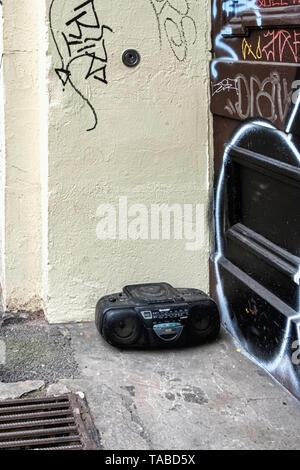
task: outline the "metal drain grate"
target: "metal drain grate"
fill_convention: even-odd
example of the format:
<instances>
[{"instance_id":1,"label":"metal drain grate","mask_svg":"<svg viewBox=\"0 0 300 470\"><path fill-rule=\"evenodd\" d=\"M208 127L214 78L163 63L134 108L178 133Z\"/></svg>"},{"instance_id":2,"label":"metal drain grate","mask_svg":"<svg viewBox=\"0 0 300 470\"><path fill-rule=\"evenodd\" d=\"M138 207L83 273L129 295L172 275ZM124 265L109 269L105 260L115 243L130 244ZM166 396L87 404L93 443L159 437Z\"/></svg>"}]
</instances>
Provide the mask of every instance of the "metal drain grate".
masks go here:
<instances>
[{"instance_id":1,"label":"metal drain grate","mask_svg":"<svg viewBox=\"0 0 300 470\"><path fill-rule=\"evenodd\" d=\"M13 400L0 402L0 449L45 449L52 450L66 449L81 450L96 449L100 447L98 434L85 401L80 399L76 394L68 394L55 397Z\"/></svg>"}]
</instances>

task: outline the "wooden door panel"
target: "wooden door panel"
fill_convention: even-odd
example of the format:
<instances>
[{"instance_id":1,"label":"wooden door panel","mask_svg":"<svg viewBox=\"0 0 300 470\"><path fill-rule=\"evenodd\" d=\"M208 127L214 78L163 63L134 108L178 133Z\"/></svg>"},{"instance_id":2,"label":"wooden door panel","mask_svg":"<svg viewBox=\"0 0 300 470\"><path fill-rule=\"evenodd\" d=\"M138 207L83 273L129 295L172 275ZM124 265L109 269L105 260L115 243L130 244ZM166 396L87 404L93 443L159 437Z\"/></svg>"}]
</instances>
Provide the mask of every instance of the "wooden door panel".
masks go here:
<instances>
[{"instance_id":1,"label":"wooden door panel","mask_svg":"<svg viewBox=\"0 0 300 470\"><path fill-rule=\"evenodd\" d=\"M300 0L224 0L219 2L212 0L213 29L212 34L214 59L211 64L211 107L214 123L215 186L215 225L216 229L215 252L212 258L211 289L219 303L224 325L242 344L259 363L300 399L300 364L295 363L294 349L300 346L300 212L299 208L300 188Z\"/></svg>"},{"instance_id":2,"label":"wooden door panel","mask_svg":"<svg viewBox=\"0 0 300 470\"><path fill-rule=\"evenodd\" d=\"M300 77L298 78L299 70L297 66L282 64L278 64L260 63L258 68L256 62L247 62L238 61L234 62L219 62L216 66L216 78L212 77L211 82L211 111L216 115L241 121L251 118L258 117L265 119L276 125L278 129L285 130L291 110L291 105L296 103L300 86Z\"/></svg>"}]
</instances>

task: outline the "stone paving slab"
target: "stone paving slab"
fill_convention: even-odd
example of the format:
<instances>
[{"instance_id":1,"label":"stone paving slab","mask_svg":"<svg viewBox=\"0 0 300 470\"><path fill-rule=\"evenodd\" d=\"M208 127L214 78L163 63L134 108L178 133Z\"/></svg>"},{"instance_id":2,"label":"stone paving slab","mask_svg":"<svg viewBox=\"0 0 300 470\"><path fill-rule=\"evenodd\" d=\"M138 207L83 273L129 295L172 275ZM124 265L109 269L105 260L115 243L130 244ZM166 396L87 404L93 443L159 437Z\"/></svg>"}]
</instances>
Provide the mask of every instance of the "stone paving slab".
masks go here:
<instances>
[{"instance_id":1,"label":"stone paving slab","mask_svg":"<svg viewBox=\"0 0 300 470\"><path fill-rule=\"evenodd\" d=\"M193 348L168 351L121 351L106 344L98 334L92 322L79 325L68 325L81 375L77 380L61 380L70 387L85 392L101 435L103 447L109 449L300 449L300 403L260 368L238 351L229 335L223 331L217 342Z\"/></svg>"},{"instance_id":2,"label":"stone paving slab","mask_svg":"<svg viewBox=\"0 0 300 470\"><path fill-rule=\"evenodd\" d=\"M43 388L45 384L44 382L40 380L33 381L27 380L29 381L25 381L13 383L8 383L0 382L0 400L4 400L15 399L20 398L32 392L34 392Z\"/></svg>"},{"instance_id":3,"label":"stone paving slab","mask_svg":"<svg viewBox=\"0 0 300 470\"><path fill-rule=\"evenodd\" d=\"M10 340L19 336L23 345L26 333L31 339L26 346L27 358L32 358L36 380L45 380L45 387L38 392L39 396L64 393L68 391L83 392L87 399L99 431L104 448L113 450L122 449L158 449L300 449L300 403L287 392L259 367L238 351L230 336L223 330L217 342L193 348L164 351L121 351L110 346L100 337L93 323L58 325L36 324L26 324L27 329L24 333L24 325L13 325L14 333L9 332L11 326L0 329L1 337L11 351L5 372L10 382L16 382L20 376L29 380L33 369L30 361L18 363L20 352L13 357ZM45 357L50 361L45 368ZM0 374L0 382L6 382ZM56 351L53 345L58 345Z\"/></svg>"}]
</instances>

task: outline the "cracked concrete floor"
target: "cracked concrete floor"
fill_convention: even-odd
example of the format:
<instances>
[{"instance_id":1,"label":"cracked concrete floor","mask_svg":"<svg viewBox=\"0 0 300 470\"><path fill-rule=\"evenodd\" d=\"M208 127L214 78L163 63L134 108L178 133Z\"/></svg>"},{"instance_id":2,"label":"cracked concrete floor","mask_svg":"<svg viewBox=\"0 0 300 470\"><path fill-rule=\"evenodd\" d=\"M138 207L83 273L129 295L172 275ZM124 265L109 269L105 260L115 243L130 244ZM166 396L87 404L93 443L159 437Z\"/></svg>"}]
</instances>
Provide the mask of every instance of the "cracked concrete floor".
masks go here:
<instances>
[{"instance_id":1,"label":"cracked concrete floor","mask_svg":"<svg viewBox=\"0 0 300 470\"><path fill-rule=\"evenodd\" d=\"M64 337L69 337L79 371L72 377L56 380L62 388L85 393L101 436L102 444L106 449L189 449L300 449L300 404L277 384L261 369L237 351L229 335L223 331L217 342L184 350L160 351L120 351L105 343L98 334L93 323L85 323L49 327L60 329Z\"/></svg>"}]
</instances>

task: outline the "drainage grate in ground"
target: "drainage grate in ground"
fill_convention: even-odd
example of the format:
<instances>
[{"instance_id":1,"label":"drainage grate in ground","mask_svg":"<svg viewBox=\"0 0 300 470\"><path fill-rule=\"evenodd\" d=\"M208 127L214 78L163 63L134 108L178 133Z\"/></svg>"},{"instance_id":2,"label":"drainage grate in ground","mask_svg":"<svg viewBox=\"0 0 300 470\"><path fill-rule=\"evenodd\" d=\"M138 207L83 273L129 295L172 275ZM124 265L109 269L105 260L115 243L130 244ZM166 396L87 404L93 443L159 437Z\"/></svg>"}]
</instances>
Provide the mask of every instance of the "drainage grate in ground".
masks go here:
<instances>
[{"instance_id":1,"label":"drainage grate in ground","mask_svg":"<svg viewBox=\"0 0 300 470\"><path fill-rule=\"evenodd\" d=\"M0 402L0 449L45 449L54 450L65 449L84 450L100 448L99 438L86 402L80 399L78 395L74 394L67 394L56 397L12 400Z\"/></svg>"}]
</instances>

